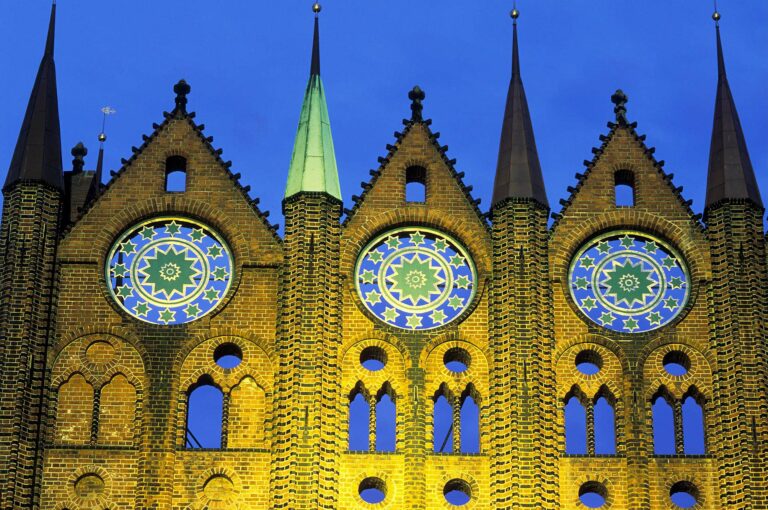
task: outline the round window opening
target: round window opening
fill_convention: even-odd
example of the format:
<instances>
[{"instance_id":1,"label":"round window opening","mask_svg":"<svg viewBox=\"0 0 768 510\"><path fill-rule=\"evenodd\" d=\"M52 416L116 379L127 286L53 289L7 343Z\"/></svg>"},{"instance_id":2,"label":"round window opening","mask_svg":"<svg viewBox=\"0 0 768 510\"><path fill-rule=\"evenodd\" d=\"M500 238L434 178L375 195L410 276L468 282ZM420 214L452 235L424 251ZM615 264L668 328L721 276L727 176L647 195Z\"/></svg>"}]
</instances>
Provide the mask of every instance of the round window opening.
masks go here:
<instances>
[{"instance_id":1,"label":"round window opening","mask_svg":"<svg viewBox=\"0 0 768 510\"><path fill-rule=\"evenodd\" d=\"M679 377L686 375L689 371L691 366L690 358L682 351L671 351L665 355L662 361L663 366L666 372L672 376Z\"/></svg>"},{"instance_id":2,"label":"round window opening","mask_svg":"<svg viewBox=\"0 0 768 510\"><path fill-rule=\"evenodd\" d=\"M241 364L243 357L242 350L236 344L228 342L217 346L213 355L215 363L222 368L227 369L233 369Z\"/></svg>"},{"instance_id":3,"label":"round window opening","mask_svg":"<svg viewBox=\"0 0 768 510\"><path fill-rule=\"evenodd\" d=\"M450 371L456 373L461 373L465 372L469 369L471 362L471 356L465 349L458 347L455 347L448 349L444 355L443 360L445 367Z\"/></svg>"},{"instance_id":4,"label":"round window opening","mask_svg":"<svg viewBox=\"0 0 768 510\"><path fill-rule=\"evenodd\" d=\"M575 359L575 364L578 371L585 375L594 375L600 372L604 363L599 353L591 349L587 349L578 353Z\"/></svg>"},{"instance_id":5,"label":"round window opening","mask_svg":"<svg viewBox=\"0 0 768 510\"><path fill-rule=\"evenodd\" d=\"M579 490L579 499L583 505L589 508L602 508L606 503L608 494L605 485L599 482L592 481L582 484Z\"/></svg>"},{"instance_id":6,"label":"round window opening","mask_svg":"<svg viewBox=\"0 0 768 510\"><path fill-rule=\"evenodd\" d=\"M231 251L220 235L207 226L187 218L173 217L159 217L135 225L122 234L114 243L108 255L106 266L106 278L112 297L126 313L142 321L163 325L175 325L191 322L209 313L219 305L231 286L233 273L233 260Z\"/></svg>"},{"instance_id":7,"label":"round window opening","mask_svg":"<svg viewBox=\"0 0 768 510\"><path fill-rule=\"evenodd\" d=\"M365 479L359 484L358 491L361 498L364 501L370 504L375 504L382 503L386 497L386 485L384 481L379 478L374 477L370 477Z\"/></svg>"},{"instance_id":8,"label":"round window opening","mask_svg":"<svg viewBox=\"0 0 768 510\"><path fill-rule=\"evenodd\" d=\"M675 507L686 509L695 507L698 503L699 495L698 488L690 482L686 481L674 483L670 489L670 498Z\"/></svg>"},{"instance_id":9,"label":"round window opening","mask_svg":"<svg viewBox=\"0 0 768 510\"><path fill-rule=\"evenodd\" d=\"M689 298L690 280L687 266L681 255L664 241L650 235L634 231L614 231L599 236L586 243L574 256L570 265L568 283L571 298L580 311L590 320L607 329L622 333L641 333L651 331L669 324L683 311Z\"/></svg>"},{"instance_id":10,"label":"round window opening","mask_svg":"<svg viewBox=\"0 0 768 510\"><path fill-rule=\"evenodd\" d=\"M446 501L450 504L456 506L463 506L468 504L472 499L472 493L471 486L466 481L459 479L452 479L444 486L443 493Z\"/></svg>"},{"instance_id":11,"label":"round window opening","mask_svg":"<svg viewBox=\"0 0 768 510\"><path fill-rule=\"evenodd\" d=\"M387 365L387 354L381 347L375 346L370 346L363 349L360 354L360 363L366 370L374 372L381 370Z\"/></svg>"},{"instance_id":12,"label":"round window opening","mask_svg":"<svg viewBox=\"0 0 768 510\"><path fill-rule=\"evenodd\" d=\"M473 300L476 292L477 276L474 264L467 250L456 240L442 232L424 227L405 227L386 232L373 239L359 254L355 269L355 282L358 295L364 306L379 320L391 326L407 330L430 330L447 324L461 317Z\"/></svg>"}]
</instances>

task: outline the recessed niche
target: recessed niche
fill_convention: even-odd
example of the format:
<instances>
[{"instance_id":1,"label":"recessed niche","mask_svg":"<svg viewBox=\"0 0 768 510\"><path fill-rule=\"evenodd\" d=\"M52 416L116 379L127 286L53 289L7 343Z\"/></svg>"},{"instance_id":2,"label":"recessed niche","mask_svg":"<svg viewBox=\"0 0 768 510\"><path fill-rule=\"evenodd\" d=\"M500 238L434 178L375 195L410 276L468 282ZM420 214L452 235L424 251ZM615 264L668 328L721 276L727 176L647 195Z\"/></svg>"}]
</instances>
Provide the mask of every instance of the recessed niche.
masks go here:
<instances>
[{"instance_id":1,"label":"recessed niche","mask_svg":"<svg viewBox=\"0 0 768 510\"><path fill-rule=\"evenodd\" d=\"M456 373L463 373L469 369L471 362L471 356L465 349L458 347L454 347L449 349L448 349L444 355L443 360L445 367L450 371Z\"/></svg>"},{"instance_id":2,"label":"recessed niche","mask_svg":"<svg viewBox=\"0 0 768 510\"><path fill-rule=\"evenodd\" d=\"M370 371L378 371L384 369L387 363L387 355L385 350L377 346L371 346L364 348L360 354L360 364L366 369Z\"/></svg>"},{"instance_id":3,"label":"recessed niche","mask_svg":"<svg viewBox=\"0 0 768 510\"><path fill-rule=\"evenodd\" d=\"M662 363L664 368L667 373L673 376L677 376L677 377L686 375L689 371L691 367L690 359L683 351L669 351L664 357Z\"/></svg>"},{"instance_id":4,"label":"recessed niche","mask_svg":"<svg viewBox=\"0 0 768 510\"><path fill-rule=\"evenodd\" d=\"M579 499L583 505L589 508L602 508L606 503L608 494L605 485L599 482L592 481L582 484L579 490Z\"/></svg>"},{"instance_id":5,"label":"recessed niche","mask_svg":"<svg viewBox=\"0 0 768 510\"><path fill-rule=\"evenodd\" d=\"M238 366L242 361L243 357L242 350L235 344L230 342L219 345L214 351L214 360L221 368L232 369Z\"/></svg>"},{"instance_id":6,"label":"recessed niche","mask_svg":"<svg viewBox=\"0 0 768 510\"><path fill-rule=\"evenodd\" d=\"M578 353L575 359L575 364L578 371L585 375L595 375L602 369L603 361L599 353L591 349L585 349Z\"/></svg>"},{"instance_id":7,"label":"recessed niche","mask_svg":"<svg viewBox=\"0 0 768 510\"><path fill-rule=\"evenodd\" d=\"M370 504L378 504L383 502L386 497L386 485L384 481L379 478L374 477L370 477L365 479L358 485L358 491L361 498L364 501Z\"/></svg>"},{"instance_id":8,"label":"recessed niche","mask_svg":"<svg viewBox=\"0 0 768 510\"><path fill-rule=\"evenodd\" d=\"M75 483L75 492L78 497L85 499L94 499L101 495L104 492L105 484L101 477L92 473L81 476Z\"/></svg>"},{"instance_id":9,"label":"recessed niche","mask_svg":"<svg viewBox=\"0 0 768 510\"><path fill-rule=\"evenodd\" d=\"M465 481L461 479L452 479L444 486L443 493L446 501L452 505L457 506L463 506L468 504L472 499L472 493L471 486Z\"/></svg>"},{"instance_id":10,"label":"recessed niche","mask_svg":"<svg viewBox=\"0 0 768 510\"><path fill-rule=\"evenodd\" d=\"M215 475L208 479L205 484L203 490L204 495L211 502L227 502L233 500L236 495L236 490L231 480L226 475Z\"/></svg>"},{"instance_id":11,"label":"recessed niche","mask_svg":"<svg viewBox=\"0 0 768 510\"><path fill-rule=\"evenodd\" d=\"M115 357L115 348L108 342L102 340L91 343L87 348L85 354L88 361L95 364L104 364L109 362Z\"/></svg>"}]
</instances>

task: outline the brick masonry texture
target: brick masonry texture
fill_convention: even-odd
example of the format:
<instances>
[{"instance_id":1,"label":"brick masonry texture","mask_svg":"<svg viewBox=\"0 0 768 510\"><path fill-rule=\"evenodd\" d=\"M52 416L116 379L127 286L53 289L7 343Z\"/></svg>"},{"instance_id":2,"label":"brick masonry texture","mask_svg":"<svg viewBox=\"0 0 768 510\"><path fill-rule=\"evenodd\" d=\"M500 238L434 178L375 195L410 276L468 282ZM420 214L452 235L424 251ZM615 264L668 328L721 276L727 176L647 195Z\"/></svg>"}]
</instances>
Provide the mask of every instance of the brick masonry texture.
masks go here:
<instances>
[{"instance_id":1,"label":"brick masonry texture","mask_svg":"<svg viewBox=\"0 0 768 510\"><path fill-rule=\"evenodd\" d=\"M471 494L467 509L580 509L579 491L594 485L604 488L607 509L671 510L670 488L682 482L696 493L698 509L768 509L768 417L766 332L768 272L761 210L749 202L727 201L708 208L703 222L692 213L630 124L614 125L552 226L548 209L529 199L507 199L484 216L425 120L408 121L343 222L343 204L323 193L299 193L284 202L285 234L279 239L187 113L176 110L168 116L74 223L62 217L66 197L40 183L21 182L6 190L0 237L0 357L0 508L67 510L104 509L359 509L418 510L451 509L443 491L458 479ZM182 325L159 326L134 319L119 308L109 294L104 272L112 241L133 224L158 215L188 216L216 229L232 248L235 264L232 288L214 312ZM402 331L374 319L356 295L354 269L358 254L372 238L391 228L408 225L426 226L446 232L467 247L479 275L474 302L460 319L430 331ZM570 258L589 238L612 229L640 230L663 239L679 251L690 267L691 297L681 317L664 327L644 334L617 334L584 319L568 294ZM660 392L677 405L688 395L697 395L705 413L706 455L654 455L651 403ZM616 413L616 454L597 456L592 438L586 455L565 454L564 403L572 393L588 403L606 395ZM480 407L480 454L433 452L433 404L443 394L455 407L470 394ZM357 391L374 404L385 392L396 404L396 451L376 453L374 430L369 451L349 452L349 404ZM187 405L190 391L204 381L223 392L222 447L214 449L186 448ZM187 184L185 192L165 192L165 161L173 155L187 158ZM617 170L634 175L635 206L616 207L614 195ZM425 168L426 201L406 202L406 168ZM662 366L667 353L683 353L690 362L685 376L670 376ZM576 358L586 350L602 359L600 373L586 376L576 369ZM373 372L361 367L361 352L371 348L387 357L384 369ZM358 488L372 478L386 495L379 505L363 502ZM470 360L464 373L449 372L443 356L457 348ZM242 352L242 363L228 370L213 359L219 348ZM452 445L460 444L461 423L455 419Z\"/></svg>"}]
</instances>

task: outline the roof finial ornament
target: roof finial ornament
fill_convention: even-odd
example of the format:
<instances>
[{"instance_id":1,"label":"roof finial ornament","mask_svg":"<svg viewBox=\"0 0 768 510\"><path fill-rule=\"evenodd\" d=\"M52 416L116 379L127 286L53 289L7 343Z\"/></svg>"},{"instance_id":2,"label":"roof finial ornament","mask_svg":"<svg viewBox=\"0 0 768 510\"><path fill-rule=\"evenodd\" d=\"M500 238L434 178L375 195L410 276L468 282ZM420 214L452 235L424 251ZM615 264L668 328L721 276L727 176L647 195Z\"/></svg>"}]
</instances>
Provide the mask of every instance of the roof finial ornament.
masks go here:
<instances>
[{"instance_id":1,"label":"roof finial ornament","mask_svg":"<svg viewBox=\"0 0 768 510\"><path fill-rule=\"evenodd\" d=\"M109 106L105 106L100 109L103 115L102 123L102 127L101 131L98 136L98 139L101 145L107 140L107 136L105 132L105 127L107 116L111 115L116 113L116 110Z\"/></svg>"},{"instance_id":2,"label":"roof finial ornament","mask_svg":"<svg viewBox=\"0 0 768 510\"><path fill-rule=\"evenodd\" d=\"M82 142L79 142L71 149L71 153L74 158L72 161L73 168L72 173L79 173L83 171L84 167L84 158L88 153L87 149Z\"/></svg>"},{"instance_id":3,"label":"roof finial ornament","mask_svg":"<svg viewBox=\"0 0 768 510\"><path fill-rule=\"evenodd\" d=\"M187 98L185 97L191 92L191 86L183 79L182 79L174 85L173 90L176 95L175 101L176 105L175 111L182 113L186 113Z\"/></svg>"},{"instance_id":4,"label":"roof finial ornament","mask_svg":"<svg viewBox=\"0 0 768 510\"><path fill-rule=\"evenodd\" d=\"M721 18L721 16L717 8L717 0L714 0L714 11L712 15L712 18L715 22L716 26L719 26L719 21Z\"/></svg>"},{"instance_id":5,"label":"roof finial ornament","mask_svg":"<svg viewBox=\"0 0 768 510\"><path fill-rule=\"evenodd\" d=\"M516 7L516 2L517 1L513 2L513 8L510 12L510 16L513 20L513 24L517 25L517 20L520 14Z\"/></svg>"},{"instance_id":6,"label":"roof finial ornament","mask_svg":"<svg viewBox=\"0 0 768 510\"><path fill-rule=\"evenodd\" d=\"M409 98L412 102L411 106L412 114L411 120L414 121L419 122L423 121L422 110L423 112L423 107L422 102L425 98L425 92L416 84L408 94Z\"/></svg>"},{"instance_id":7,"label":"roof finial ornament","mask_svg":"<svg viewBox=\"0 0 768 510\"><path fill-rule=\"evenodd\" d=\"M628 101L627 95L619 88L611 97L611 101L616 105L614 109L614 113L616 114L616 118L617 122L621 125L626 125L627 121L626 114L627 110L625 105Z\"/></svg>"},{"instance_id":8,"label":"roof finial ornament","mask_svg":"<svg viewBox=\"0 0 768 510\"><path fill-rule=\"evenodd\" d=\"M313 12L314 12L316 17L318 16L322 9L322 7L320 3L319 2L315 2L312 7Z\"/></svg>"}]
</instances>

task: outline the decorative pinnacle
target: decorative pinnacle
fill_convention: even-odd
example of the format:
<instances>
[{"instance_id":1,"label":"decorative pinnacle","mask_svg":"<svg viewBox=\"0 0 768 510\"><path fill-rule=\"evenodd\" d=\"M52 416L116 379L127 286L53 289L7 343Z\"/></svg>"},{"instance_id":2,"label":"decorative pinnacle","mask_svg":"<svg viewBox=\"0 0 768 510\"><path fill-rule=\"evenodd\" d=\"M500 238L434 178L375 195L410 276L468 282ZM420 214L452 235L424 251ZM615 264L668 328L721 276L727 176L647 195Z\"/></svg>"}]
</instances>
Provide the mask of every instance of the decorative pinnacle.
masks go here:
<instances>
[{"instance_id":1,"label":"decorative pinnacle","mask_svg":"<svg viewBox=\"0 0 768 510\"><path fill-rule=\"evenodd\" d=\"M107 115L108 116L116 113L116 110L109 106L105 106L100 109L103 115L102 124L102 129L98 137L99 142L103 144L107 140L107 136L105 132L105 127Z\"/></svg>"},{"instance_id":2,"label":"decorative pinnacle","mask_svg":"<svg viewBox=\"0 0 768 510\"><path fill-rule=\"evenodd\" d=\"M715 11L712 16L712 18L717 24L721 18L721 16L719 12L717 11Z\"/></svg>"},{"instance_id":3,"label":"decorative pinnacle","mask_svg":"<svg viewBox=\"0 0 768 510\"><path fill-rule=\"evenodd\" d=\"M611 97L611 101L616 105L614 109L614 113L616 114L616 119L619 124L623 125L627 124L626 112L627 112L626 106L625 106L628 101L627 95L619 88Z\"/></svg>"},{"instance_id":4,"label":"decorative pinnacle","mask_svg":"<svg viewBox=\"0 0 768 510\"><path fill-rule=\"evenodd\" d=\"M510 17L514 20L516 21L519 16L519 11L515 8L514 7L510 13Z\"/></svg>"},{"instance_id":5,"label":"decorative pinnacle","mask_svg":"<svg viewBox=\"0 0 768 510\"><path fill-rule=\"evenodd\" d=\"M423 120L422 113L423 107L422 102L425 98L425 92L416 84L408 94L409 98L412 102L411 106L412 114L411 120L419 122Z\"/></svg>"},{"instance_id":6,"label":"decorative pinnacle","mask_svg":"<svg viewBox=\"0 0 768 510\"><path fill-rule=\"evenodd\" d=\"M187 98L185 97L191 92L191 87L183 78L179 82L174 85L173 90L176 95L175 101L176 105L176 110L183 113L186 113Z\"/></svg>"},{"instance_id":7,"label":"decorative pinnacle","mask_svg":"<svg viewBox=\"0 0 768 510\"><path fill-rule=\"evenodd\" d=\"M322 9L322 7L319 2L315 2L312 7L312 9L316 16L319 14Z\"/></svg>"},{"instance_id":8,"label":"decorative pinnacle","mask_svg":"<svg viewBox=\"0 0 768 510\"><path fill-rule=\"evenodd\" d=\"M79 173L83 171L84 165L84 158L87 154L87 149L82 142L78 142L71 150L71 153L74 158L72 162L73 166L73 173Z\"/></svg>"}]
</instances>

